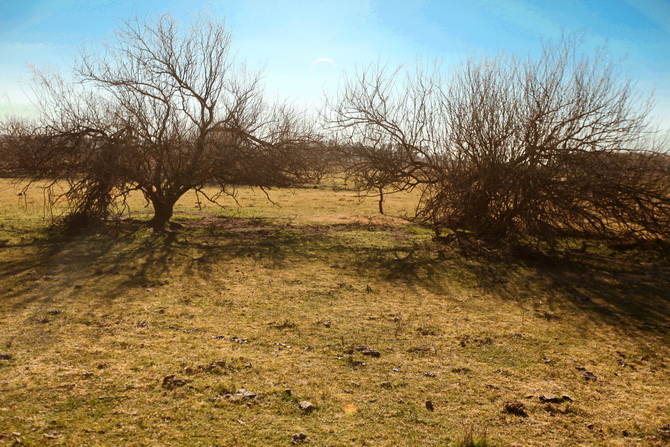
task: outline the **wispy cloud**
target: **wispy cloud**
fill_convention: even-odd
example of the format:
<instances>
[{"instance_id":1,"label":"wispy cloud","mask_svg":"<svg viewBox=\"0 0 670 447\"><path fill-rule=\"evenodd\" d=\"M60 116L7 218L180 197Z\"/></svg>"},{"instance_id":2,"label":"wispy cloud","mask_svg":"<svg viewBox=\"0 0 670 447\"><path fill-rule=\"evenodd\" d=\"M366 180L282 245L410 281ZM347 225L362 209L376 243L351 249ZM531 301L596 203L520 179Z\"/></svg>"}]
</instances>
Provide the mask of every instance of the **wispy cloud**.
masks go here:
<instances>
[{"instance_id":1,"label":"wispy cloud","mask_svg":"<svg viewBox=\"0 0 670 447\"><path fill-rule=\"evenodd\" d=\"M653 23L670 35L670 3L666 0L626 0L626 3L637 10L646 17L649 21Z\"/></svg>"}]
</instances>

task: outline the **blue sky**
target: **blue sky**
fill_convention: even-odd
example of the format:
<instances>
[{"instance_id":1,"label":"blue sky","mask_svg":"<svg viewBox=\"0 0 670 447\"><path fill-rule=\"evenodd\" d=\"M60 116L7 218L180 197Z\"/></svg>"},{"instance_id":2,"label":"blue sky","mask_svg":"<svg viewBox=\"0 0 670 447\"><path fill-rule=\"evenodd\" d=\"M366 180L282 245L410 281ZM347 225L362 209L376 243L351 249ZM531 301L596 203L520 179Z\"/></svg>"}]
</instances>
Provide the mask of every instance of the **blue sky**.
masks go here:
<instances>
[{"instance_id":1,"label":"blue sky","mask_svg":"<svg viewBox=\"0 0 670 447\"><path fill-rule=\"evenodd\" d=\"M213 0L204 2L181 0L0 0L0 114L23 113L31 109L30 94L31 66L53 67L68 71L80 46L112 39L114 29L122 20L134 16L152 18L167 11L178 19L187 21L196 14L204 13L225 21L234 34L234 50L251 67L264 67L266 90L270 97L288 98L299 104L319 104L324 91L333 92L342 73L353 73L355 68L378 60L392 65L439 59L449 65L473 56L491 55L501 50L522 55L539 53L542 39L557 39L563 34L582 33L585 51L605 45L644 92L655 88L657 104L654 114L670 128L670 0L408 0L404 1L360 0L311 1L285 0Z\"/></svg>"}]
</instances>

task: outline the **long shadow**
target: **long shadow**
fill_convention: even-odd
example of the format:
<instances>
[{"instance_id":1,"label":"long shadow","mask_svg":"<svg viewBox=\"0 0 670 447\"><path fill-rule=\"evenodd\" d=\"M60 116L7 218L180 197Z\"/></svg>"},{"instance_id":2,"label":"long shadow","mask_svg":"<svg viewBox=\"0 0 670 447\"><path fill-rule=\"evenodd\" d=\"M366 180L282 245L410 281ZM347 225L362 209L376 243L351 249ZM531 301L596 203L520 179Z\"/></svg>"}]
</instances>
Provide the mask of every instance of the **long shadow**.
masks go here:
<instances>
[{"instance_id":1,"label":"long shadow","mask_svg":"<svg viewBox=\"0 0 670 447\"><path fill-rule=\"evenodd\" d=\"M670 333L670 267L665 264L637 262L603 254L576 254L552 257L526 258L508 253L480 250L462 252L432 243L421 249L406 251L404 257L390 251L384 256L369 257L370 271L375 270L386 279L401 279L409 285L424 287L436 293L445 293L450 280L508 300L512 300L539 307L536 297L541 295L544 307L574 311L585 315L595 323L605 323L624 333L668 337Z\"/></svg>"},{"instance_id":2,"label":"long shadow","mask_svg":"<svg viewBox=\"0 0 670 447\"><path fill-rule=\"evenodd\" d=\"M52 294L63 289L77 287L80 283L93 280L105 282L105 299L111 300L121 296L131 287L148 287L167 282L174 273L179 272L193 278L206 278L212 274L212 267L219 262L251 258L265 262L269 267L280 268L288 257L295 257L306 239L300 231L288 230L261 219L240 219L222 218L203 226L195 225L164 233L151 233L141 222L131 221L107 225L102 231L78 236L67 236L46 233L34 241L10 244L0 247L0 277L7 279L8 288L2 292L5 298L17 298L11 302L16 306L22 306L38 300L48 300L44 293L30 293L39 283ZM66 272L67 284L57 281Z\"/></svg>"},{"instance_id":3,"label":"long shadow","mask_svg":"<svg viewBox=\"0 0 670 447\"><path fill-rule=\"evenodd\" d=\"M521 301L530 300L539 293L549 300L549 306L568 308L585 314L595 322L606 323L624 332L666 336L670 331L670 270L667 266L638 263L605 256L584 255L552 259L530 260L512 256L500 256L486 252L462 252L434 242L418 241L402 229L395 229L398 241L383 248L363 245L348 246L337 234L351 227L317 226L290 227L265 220L220 217L197 222L186 222L181 230L160 234L152 234L139 222L130 221L106 227L103 233L69 237L48 235L35 241L0 247L0 277L15 279L3 293L17 305L48 298L25 292L31 288L21 281L47 280L51 270L59 271L68 270L68 285L56 282L48 284L52 289L72 287L95 276L106 277L105 299L114 300L132 287L149 287L179 271L193 278L210 279L218 262L251 259L262 262L269 268L286 268L315 259L330 264L345 263L355 268L347 270L363 276L403 282L410 288L424 288L439 294L447 293L455 283L461 286L479 288L504 299ZM388 232L389 228L366 226L366 230ZM13 256L3 257L11 250L15 251Z\"/></svg>"},{"instance_id":4,"label":"long shadow","mask_svg":"<svg viewBox=\"0 0 670 447\"><path fill-rule=\"evenodd\" d=\"M38 293L28 293L36 290L41 285L52 294L60 289L79 287L81 282L95 276L102 276L107 273L119 274L118 268L128 269L125 260L145 258L146 262L138 264L133 268L132 276L141 277L150 269L161 268L166 271L165 250L156 250L158 237L151 238L141 245L136 243L137 233L141 229L135 225L126 225L123 230L111 225L104 229L104 233L73 236L47 232L32 241L6 245L0 249L0 276L10 281L10 287L4 293L5 298L21 297L23 299L14 302L16 306L45 298ZM68 283L64 284L58 279L67 273ZM116 296L121 290L110 290L110 297ZM118 285L123 286L125 281L120 281Z\"/></svg>"}]
</instances>

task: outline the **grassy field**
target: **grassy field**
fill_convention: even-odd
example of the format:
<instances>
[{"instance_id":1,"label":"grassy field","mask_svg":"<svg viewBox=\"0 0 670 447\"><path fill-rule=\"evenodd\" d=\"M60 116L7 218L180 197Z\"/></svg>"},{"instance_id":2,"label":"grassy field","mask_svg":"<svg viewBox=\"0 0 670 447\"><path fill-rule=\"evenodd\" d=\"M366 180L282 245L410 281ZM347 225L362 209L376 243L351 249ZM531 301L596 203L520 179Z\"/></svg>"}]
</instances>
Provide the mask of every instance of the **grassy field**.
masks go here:
<instances>
[{"instance_id":1,"label":"grassy field","mask_svg":"<svg viewBox=\"0 0 670 447\"><path fill-rule=\"evenodd\" d=\"M429 231L398 217L412 210L412 196L389 196L388 216L377 215L375 200L359 201L354 192L328 186L270 193L279 207L267 202L263 191L240 189L239 206L196 208L193 195L180 201L176 220L183 228L159 236L138 223L149 215L140 200L133 203L131 218L92 234L65 237L49 233L39 187L24 196L16 184L0 182L0 444L45 446L227 446L231 445L400 446L594 446L667 446L670 427L670 270L667 263L604 250L554 261L522 260L497 251L459 249L434 243Z\"/></svg>"}]
</instances>

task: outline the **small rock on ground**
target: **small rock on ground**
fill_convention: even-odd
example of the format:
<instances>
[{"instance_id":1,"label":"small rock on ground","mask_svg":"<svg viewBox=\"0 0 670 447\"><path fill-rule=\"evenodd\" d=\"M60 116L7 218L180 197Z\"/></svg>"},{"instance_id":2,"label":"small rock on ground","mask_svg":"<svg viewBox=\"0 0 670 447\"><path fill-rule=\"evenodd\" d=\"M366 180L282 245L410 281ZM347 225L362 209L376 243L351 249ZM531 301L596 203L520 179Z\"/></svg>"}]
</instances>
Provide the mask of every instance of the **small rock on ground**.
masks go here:
<instances>
[{"instance_id":1,"label":"small rock on ground","mask_svg":"<svg viewBox=\"0 0 670 447\"><path fill-rule=\"evenodd\" d=\"M504 405L503 411L506 413L524 417L526 417L527 413L525 409L525 405L523 403L516 401L506 402Z\"/></svg>"},{"instance_id":2,"label":"small rock on ground","mask_svg":"<svg viewBox=\"0 0 670 447\"><path fill-rule=\"evenodd\" d=\"M589 371L585 371L583 374L584 379L588 381L595 381L597 380L597 376L593 373Z\"/></svg>"},{"instance_id":3,"label":"small rock on ground","mask_svg":"<svg viewBox=\"0 0 670 447\"><path fill-rule=\"evenodd\" d=\"M292 437L292 444L294 444L309 443L310 441L309 437L306 434L302 433L294 433Z\"/></svg>"},{"instance_id":4,"label":"small rock on ground","mask_svg":"<svg viewBox=\"0 0 670 447\"><path fill-rule=\"evenodd\" d=\"M316 407L311 402L307 401L301 401L299 404L299 408L305 413L310 413L316 409Z\"/></svg>"},{"instance_id":5,"label":"small rock on ground","mask_svg":"<svg viewBox=\"0 0 670 447\"><path fill-rule=\"evenodd\" d=\"M179 379L175 378L175 375L169 375L163 378L162 387L166 389L172 389L186 385L189 382L183 379Z\"/></svg>"},{"instance_id":6,"label":"small rock on ground","mask_svg":"<svg viewBox=\"0 0 670 447\"><path fill-rule=\"evenodd\" d=\"M257 394L253 392L249 391L245 389L238 389L234 394L225 395L228 399L236 401L236 400L249 399L253 399L257 397Z\"/></svg>"}]
</instances>

